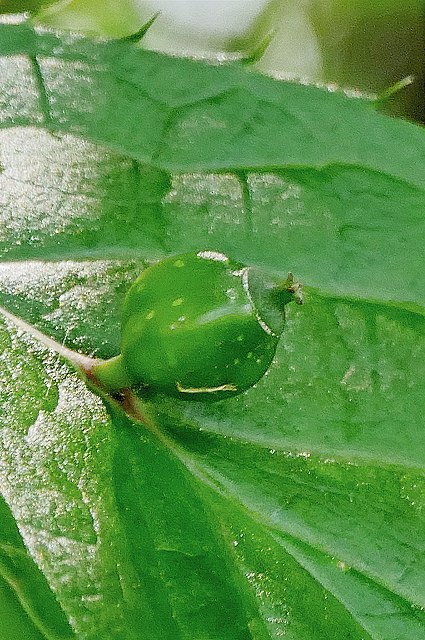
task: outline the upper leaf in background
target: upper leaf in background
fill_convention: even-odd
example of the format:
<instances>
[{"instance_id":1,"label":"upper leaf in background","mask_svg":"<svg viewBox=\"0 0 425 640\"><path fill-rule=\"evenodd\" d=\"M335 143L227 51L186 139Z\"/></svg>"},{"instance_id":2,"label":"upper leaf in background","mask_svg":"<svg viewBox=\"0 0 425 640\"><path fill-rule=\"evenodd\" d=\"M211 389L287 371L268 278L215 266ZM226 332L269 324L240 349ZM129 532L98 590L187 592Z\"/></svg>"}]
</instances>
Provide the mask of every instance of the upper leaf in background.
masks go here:
<instances>
[{"instance_id":1,"label":"upper leaf in background","mask_svg":"<svg viewBox=\"0 0 425 640\"><path fill-rule=\"evenodd\" d=\"M132 44L119 42L97 43L79 38L34 32L27 24L0 26L0 51L8 55L2 93L8 97L0 111L1 126L40 125L55 132L71 133L104 145L157 169L127 165L116 175L121 185L124 209L133 210L127 236L121 225L119 235L124 239L105 251L102 257L133 257L137 240L146 248L146 227L157 227L156 248L151 248L152 258L171 251L195 250L207 242L248 263L257 261L280 273L290 264L300 278L329 292L404 303L424 304L422 280L425 184L423 131L418 127L377 114L368 102L310 87L278 82L248 71L238 64L219 66L178 59L136 49ZM59 246L67 235L80 255L94 255L87 234L75 235L75 213L71 227L67 222L66 207L58 209L61 187L46 158L46 180L51 183L48 200L39 207L46 212L49 229L60 225L65 233L55 240L41 228L30 245L3 244L2 253L13 259L36 257L56 252L56 258L70 256L67 245ZM113 188L105 181L103 191L106 197L95 215L99 230L115 223L111 217ZM8 158L10 146L3 151L3 184L15 179L13 165L25 163L18 149ZM76 156L73 163L91 171L88 158ZM170 191L168 171L176 174ZM3 211L6 216L13 205L11 201ZM20 220L27 225L29 210ZM241 239L241 220L247 233ZM210 172L221 173L206 179Z\"/></svg>"},{"instance_id":2,"label":"upper leaf in background","mask_svg":"<svg viewBox=\"0 0 425 640\"><path fill-rule=\"evenodd\" d=\"M406 76L414 77L414 82L381 106L385 111L424 122L425 116L423 94L425 67L423 63L423 38L424 20L422 0L382 0L372 3L367 0L311 0L305 3L298 0L229 0L218 5L216 0L187 0L180 2L165 0L128 0L118 3L102 0L65 0L50 7L37 16L39 23L56 28L114 38L133 33L157 11L161 13L143 40L143 47L176 55L221 58L227 50L248 56L272 33L269 43L256 68L277 78L292 78L300 82L332 84L378 95Z\"/></svg>"},{"instance_id":3,"label":"upper leaf in background","mask_svg":"<svg viewBox=\"0 0 425 640\"><path fill-rule=\"evenodd\" d=\"M255 73L248 73L241 64L209 65L186 59L171 58L152 52L140 50L126 42L95 43L91 40L34 32L29 25L0 25L0 54L17 57L7 64L11 68L14 60L22 82L31 84L38 94L33 96L34 103L16 104L13 113L5 106L0 113L0 122L3 127L15 124L38 124L43 117L43 125L53 130L71 132L115 149L140 161L178 172L273 169L291 166L318 168L337 163L383 172L417 186L422 186L423 168L416 165L422 154L420 130L400 120L391 120L374 112L371 103L313 87L275 81Z\"/></svg>"}]
</instances>

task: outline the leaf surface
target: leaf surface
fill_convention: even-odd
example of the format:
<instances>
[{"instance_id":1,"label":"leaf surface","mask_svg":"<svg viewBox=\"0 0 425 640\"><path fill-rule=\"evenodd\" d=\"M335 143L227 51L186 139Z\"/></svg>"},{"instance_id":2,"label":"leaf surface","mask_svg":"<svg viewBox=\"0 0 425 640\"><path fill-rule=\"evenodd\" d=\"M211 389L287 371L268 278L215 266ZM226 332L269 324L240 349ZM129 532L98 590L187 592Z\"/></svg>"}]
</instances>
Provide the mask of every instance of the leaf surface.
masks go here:
<instances>
[{"instance_id":1,"label":"leaf surface","mask_svg":"<svg viewBox=\"0 0 425 640\"><path fill-rule=\"evenodd\" d=\"M70 628L53 594L50 590L42 574L33 562L24 546L13 517L5 501L0 497L0 514L1 522L0 545L0 627L1 637L6 638L19 637L28 640L70 640L75 637Z\"/></svg>"},{"instance_id":2,"label":"leaf surface","mask_svg":"<svg viewBox=\"0 0 425 640\"><path fill-rule=\"evenodd\" d=\"M306 305L289 309L287 325L270 371L256 386L237 398L212 404L180 402L160 397L141 406L147 424L129 419L111 399L97 397L64 360L7 320L0 328L0 413L0 486L30 552L49 583L78 638L211 640L324 639L422 640L425 636L424 472L425 354L423 264L425 136L421 128L374 113L370 103L321 89L279 82L258 75L237 64L213 65L141 51L128 42L97 42L33 29L25 24L0 25L2 84L0 151L0 304L69 348L91 355L108 358L119 351L119 308L133 277L151 260L188 250L215 249L284 276L290 269L305 283Z\"/></svg>"}]
</instances>

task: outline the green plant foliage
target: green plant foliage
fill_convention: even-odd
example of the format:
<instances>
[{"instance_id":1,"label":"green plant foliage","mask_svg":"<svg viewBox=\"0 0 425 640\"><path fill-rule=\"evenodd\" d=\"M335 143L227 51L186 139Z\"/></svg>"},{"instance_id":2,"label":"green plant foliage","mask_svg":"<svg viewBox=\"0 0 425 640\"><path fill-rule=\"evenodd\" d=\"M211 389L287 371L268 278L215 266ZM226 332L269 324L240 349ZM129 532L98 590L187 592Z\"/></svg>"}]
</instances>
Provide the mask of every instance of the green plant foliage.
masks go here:
<instances>
[{"instance_id":1,"label":"green plant foliage","mask_svg":"<svg viewBox=\"0 0 425 640\"><path fill-rule=\"evenodd\" d=\"M26 545L71 624L76 638L87 640L278 640L423 640L425 636L424 472L425 454L425 297L423 281L425 215L425 136L422 128L375 113L370 103L320 89L273 81L240 64L209 65L138 50L132 42L100 42L32 30L27 24L1 25L0 176L0 304L69 348L105 359L118 353L120 306L137 271L155 259L192 250L215 249L284 278L292 270L305 285L305 307L288 306L287 325L268 373L245 394L212 404L160 397L137 405L132 418L112 399L96 395L55 348L41 345L38 335L5 319L0 325L0 485ZM27 611L38 580L29 570L24 595L0 592L1 609ZM50 611L52 594L46 589L38 597Z\"/></svg>"},{"instance_id":2,"label":"green plant foliage","mask_svg":"<svg viewBox=\"0 0 425 640\"><path fill-rule=\"evenodd\" d=\"M42 640L46 638L54 640L70 640L75 637L70 628L63 613L48 586L43 575L36 566L24 546L13 517L5 501L0 497L0 517L1 521L0 540L0 633L2 638L21 638L27 640Z\"/></svg>"},{"instance_id":3,"label":"green plant foliage","mask_svg":"<svg viewBox=\"0 0 425 640\"><path fill-rule=\"evenodd\" d=\"M0 13L8 13L31 12L35 12L48 5L48 4L52 4L55 0L1 0L0 5Z\"/></svg>"}]
</instances>

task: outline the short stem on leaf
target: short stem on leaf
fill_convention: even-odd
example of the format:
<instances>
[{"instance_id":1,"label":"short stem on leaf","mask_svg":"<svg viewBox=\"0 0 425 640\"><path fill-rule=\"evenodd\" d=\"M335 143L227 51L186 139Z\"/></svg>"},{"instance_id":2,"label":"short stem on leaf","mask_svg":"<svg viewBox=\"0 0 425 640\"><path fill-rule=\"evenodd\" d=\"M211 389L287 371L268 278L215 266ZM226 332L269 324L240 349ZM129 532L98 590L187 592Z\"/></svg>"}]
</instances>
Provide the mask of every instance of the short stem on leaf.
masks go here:
<instances>
[{"instance_id":1,"label":"short stem on leaf","mask_svg":"<svg viewBox=\"0 0 425 640\"><path fill-rule=\"evenodd\" d=\"M125 368L122 357L123 356L119 355L94 366L91 371L92 376L104 387L109 391L115 392L132 387L132 382Z\"/></svg>"}]
</instances>

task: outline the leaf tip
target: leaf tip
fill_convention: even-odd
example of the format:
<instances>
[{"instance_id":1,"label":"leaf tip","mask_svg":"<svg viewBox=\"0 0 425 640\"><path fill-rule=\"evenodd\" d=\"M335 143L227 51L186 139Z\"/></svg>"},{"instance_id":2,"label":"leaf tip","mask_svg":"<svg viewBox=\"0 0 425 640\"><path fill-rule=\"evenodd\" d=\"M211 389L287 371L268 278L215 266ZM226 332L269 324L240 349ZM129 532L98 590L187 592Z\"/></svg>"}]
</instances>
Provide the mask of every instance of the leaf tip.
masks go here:
<instances>
[{"instance_id":1,"label":"leaf tip","mask_svg":"<svg viewBox=\"0 0 425 640\"><path fill-rule=\"evenodd\" d=\"M241 62L246 65L250 65L254 64L260 60L269 46L276 33L276 29L271 29L266 35L254 49L246 56L241 59Z\"/></svg>"},{"instance_id":2,"label":"leaf tip","mask_svg":"<svg viewBox=\"0 0 425 640\"><path fill-rule=\"evenodd\" d=\"M159 11L153 15L141 28L134 33L124 37L119 40L126 42L132 42L136 43L143 39L143 38L154 23L160 15L162 13Z\"/></svg>"},{"instance_id":3,"label":"leaf tip","mask_svg":"<svg viewBox=\"0 0 425 640\"><path fill-rule=\"evenodd\" d=\"M408 75L395 83L386 89L380 94L375 98L375 104L378 105L386 102L394 95L398 93L415 82L416 79L414 75Z\"/></svg>"}]
</instances>

